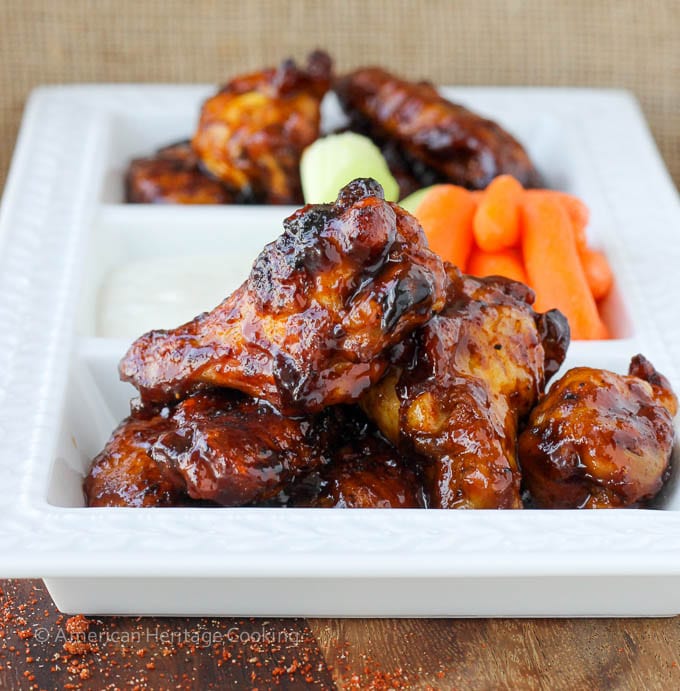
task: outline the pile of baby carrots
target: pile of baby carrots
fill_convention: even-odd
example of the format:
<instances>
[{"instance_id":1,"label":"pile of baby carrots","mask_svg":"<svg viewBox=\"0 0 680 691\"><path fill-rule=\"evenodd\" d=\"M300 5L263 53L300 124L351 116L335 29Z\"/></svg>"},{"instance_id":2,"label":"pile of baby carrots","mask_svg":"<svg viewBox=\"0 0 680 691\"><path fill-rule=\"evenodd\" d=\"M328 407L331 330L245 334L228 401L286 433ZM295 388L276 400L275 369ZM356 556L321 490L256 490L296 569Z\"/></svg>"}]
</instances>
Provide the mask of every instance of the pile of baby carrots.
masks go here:
<instances>
[{"instance_id":1,"label":"pile of baby carrots","mask_svg":"<svg viewBox=\"0 0 680 691\"><path fill-rule=\"evenodd\" d=\"M503 175L494 179L484 191L474 192L452 185L437 185L423 198L415 214L425 230L431 249L466 272L477 276L500 275L529 284L536 293L535 309L542 312L557 307L568 318L573 339L602 339L610 337L599 312L597 302L605 298L612 287L613 275L605 255L587 246L586 229L589 218L588 208L576 197L563 192L548 190L525 190L513 176Z\"/></svg>"}]
</instances>

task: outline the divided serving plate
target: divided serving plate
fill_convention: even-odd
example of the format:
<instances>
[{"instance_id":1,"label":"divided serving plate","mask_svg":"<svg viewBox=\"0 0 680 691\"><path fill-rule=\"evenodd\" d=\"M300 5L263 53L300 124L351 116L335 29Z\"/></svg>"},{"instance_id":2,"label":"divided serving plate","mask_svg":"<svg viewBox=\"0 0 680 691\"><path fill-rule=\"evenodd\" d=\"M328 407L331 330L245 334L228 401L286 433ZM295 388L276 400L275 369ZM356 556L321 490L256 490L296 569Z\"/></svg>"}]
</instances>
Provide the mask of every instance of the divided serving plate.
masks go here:
<instances>
[{"instance_id":1,"label":"divided serving plate","mask_svg":"<svg viewBox=\"0 0 680 691\"><path fill-rule=\"evenodd\" d=\"M0 577L41 577L61 611L93 614L379 616L654 616L680 613L680 483L673 478L653 508L644 510L538 511L339 510L254 508L84 509L81 478L119 420L125 416L133 388L118 381L116 365L130 341L96 336L97 294L109 271L123 263L158 256L198 257L214 253L229 254L244 276L261 247L281 232L281 221L291 210L283 207L147 207L122 204L122 173L129 157L149 154L157 146L189 136L195 125L200 104L212 86L92 86L38 88L27 107L0 213ZM576 193L592 208L591 243L605 250L615 271L616 287L604 310L614 340L572 344L566 367L583 364L625 371L631 356L642 351L680 392L680 210L676 193L633 98L626 92L556 89L445 88L446 95L500 121L526 145L550 186ZM329 98L323 115L328 126L337 118L337 105ZM225 274L225 295L239 277Z\"/></svg>"}]
</instances>

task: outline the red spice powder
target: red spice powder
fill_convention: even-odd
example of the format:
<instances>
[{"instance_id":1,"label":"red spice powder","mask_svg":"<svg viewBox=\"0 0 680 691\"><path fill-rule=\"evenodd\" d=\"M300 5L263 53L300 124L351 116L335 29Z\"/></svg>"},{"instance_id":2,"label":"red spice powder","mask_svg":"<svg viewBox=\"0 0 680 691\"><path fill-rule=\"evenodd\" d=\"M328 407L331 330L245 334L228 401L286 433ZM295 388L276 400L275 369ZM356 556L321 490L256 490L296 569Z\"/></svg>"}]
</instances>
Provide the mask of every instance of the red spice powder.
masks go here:
<instances>
[{"instance_id":1,"label":"red spice powder","mask_svg":"<svg viewBox=\"0 0 680 691\"><path fill-rule=\"evenodd\" d=\"M353 651L348 641L333 641L330 664L326 664L313 633L299 621L248 619L172 619L109 617L102 621L80 615L65 617L56 611L42 585L30 586L25 582L7 581L0 590L0 687L12 688L11 679L23 678L22 687L35 691L54 688L74 689L219 689L227 686L250 689L294 688L327 689L336 687L353 690L380 691L407 689L415 686L436 689L436 677L443 683L446 672L442 669L435 675L399 668L385 669L369 655ZM191 637L170 637L179 629L189 631ZM213 638L199 638L208 631ZM45 640L43 632L49 632L50 640ZM240 632L250 633L245 637L238 637Z\"/></svg>"}]
</instances>

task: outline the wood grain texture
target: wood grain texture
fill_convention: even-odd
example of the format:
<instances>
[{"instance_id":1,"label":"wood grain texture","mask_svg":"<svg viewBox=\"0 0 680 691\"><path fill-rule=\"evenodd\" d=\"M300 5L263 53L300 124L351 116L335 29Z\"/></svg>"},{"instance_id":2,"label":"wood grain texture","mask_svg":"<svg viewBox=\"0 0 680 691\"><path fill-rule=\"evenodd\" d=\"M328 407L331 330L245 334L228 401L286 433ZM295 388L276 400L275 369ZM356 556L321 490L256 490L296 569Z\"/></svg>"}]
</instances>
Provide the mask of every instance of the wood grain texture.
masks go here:
<instances>
[{"instance_id":1,"label":"wood grain texture","mask_svg":"<svg viewBox=\"0 0 680 691\"><path fill-rule=\"evenodd\" d=\"M67 632L68 618L59 615L41 581L0 581L0 689L106 688L199 689L221 688L268 689L518 689L630 689L665 690L680 687L680 619L563 620L325 619L228 619L106 617L92 620L87 634L94 637L98 650L73 651L64 645L80 638Z\"/></svg>"},{"instance_id":2,"label":"wood grain texture","mask_svg":"<svg viewBox=\"0 0 680 691\"><path fill-rule=\"evenodd\" d=\"M56 3L49 0L3 0L0 7L0 186L5 174L24 102L31 89L40 84L79 82L221 82L235 73L279 62L286 55L301 57L313 47L326 47L335 58L339 70L375 62L413 78L426 77L438 83L472 85L547 85L628 88L638 96L677 185L680 181L680 42L676 39L680 18L680 3L675 0L650 0L642 5L634 0L507 0L430 0L418 3L401 0L346 0L342 3L314 0L232 2L165 0L68 0Z\"/></svg>"},{"instance_id":3,"label":"wood grain texture","mask_svg":"<svg viewBox=\"0 0 680 691\"><path fill-rule=\"evenodd\" d=\"M413 619L405 620L313 620L310 625L327 660L337 659L343 641L350 641L345 658L336 667L336 679L340 688L351 684L353 676L359 678L361 689L379 669L389 674L401 669L401 675L409 679L411 688L476 689L660 689L677 688L680 683L679 655L680 645L680 620L642 619L602 620L590 619L535 620L483 619L440 620Z\"/></svg>"}]
</instances>

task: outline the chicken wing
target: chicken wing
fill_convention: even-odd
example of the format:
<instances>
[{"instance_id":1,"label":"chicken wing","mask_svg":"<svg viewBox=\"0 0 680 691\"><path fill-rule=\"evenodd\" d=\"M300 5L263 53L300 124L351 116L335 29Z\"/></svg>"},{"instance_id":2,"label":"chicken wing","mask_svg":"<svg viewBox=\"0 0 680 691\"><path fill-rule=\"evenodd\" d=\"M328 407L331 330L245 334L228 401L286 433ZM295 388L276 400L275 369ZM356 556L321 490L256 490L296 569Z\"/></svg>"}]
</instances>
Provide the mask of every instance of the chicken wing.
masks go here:
<instances>
[{"instance_id":1,"label":"chicken wing","mask_svg":"<svg viewBox=\"0 0 680 691\"><path fill-rule=\"evenodd\" d=\"M151 419L128 418L115 430L101 453L94 460L83 485L87 504L92 507L115 506L147 507L158 506L176 506L184 494L181 486L172 475L159 466L148 454L151 445L163 431L170 427L167 419L157 416Z\"/></svg>"},{"instance_id":2,"label":"chicken wing","mask_svg":"<svg viewBox=\"0 0 680 691\"><path fill-rule=\"evenodd\" d=\"M404 164L409 167L413 176L424 186L439 182L448 182L474 189L484 189L494 177L504 173L513 175L526 187L539 185L539 177L525 150L511 135L495 123L443 98L430 83L405 81L379 68L362 68L336 81L334 88L351 121L351 128L372 138L383 147L390 142L395 142L401 156L396 155L402 179ZM395 158L395 152L390 152L390 160Z\"/></svg>"},{"instance_id":3,"label":"chicken wing","mask_svg":"<svg viewBox=\"0 0 680 691\"><path fill-rule=\"evenodd\" d=\"M405 454L416 454L423 458L425 491L429 506L437 508L521 508L519 471L516 450L518 421L528 414L543 389L547 377L555 372L564 358L569 339L566 319L557 311L537 315L532 309L533 293L525 285L497 277L481 279L461 275L453 266L449 269L455 291L446 309L413 335L410 346L397 353L395 365L384 379L366 393L361 404L384 434Z\"/></svg>"},{"instance_id":4,"label":"chicken wing","mask_svg":"<svg viewBox=\"0 0 680 691\"><path fill-rule=\"evenodd\" d=\"M631 360L628 376L586 367L571 369L554 385L532 412L527 427L520 437L519 450L524 482L535 505L541 508L597 508L632 507L644 504L658 493L668 475L674 439L673 418L677 411L677 400L667 380L640 354Z\"/></svg>"},{"instance_id":5,"label":"chicken wing","mask_svg":"<svg viewBox=\"0 0 680 691\"><path fill-rule=\"evenodd\" d=\"M343 423L331 412L312 417L286 417L267 404L234 391L214 390L192 395L172 409L164 408L156 415L129 418L120 425L102 452L94 461L83 486L89 506L169 506L196 500L227 506L238 506L256 502L264 502L279 494L298 474L307 474L328 461L328 449L334 446L337 438L334 432Z\"/></svg>"},{"instance_id":6,"label":"chicken wing","mask_svg":"<svg viewBox=\"0 0 680 691\"><path fill-rule=\"evenodd\" d=\"M161 149L152 157L134 159L130 164L126 176L126 201L130 203L211 204L225 204L239 201L236 194L228 189L219 181L207 175L200 169L198 159L189 142L181 142Z\"/></svg>"},{"instance_id":7,"label":"chicken wing","mask_svg":"<svg viewBox=\"0 0 680 691\"><path fill-rule=\"evenodd\" d=\"M334 416L325 413L312 417L285 417L266 402L243 396L232 391L216 390L190 396L175 407L168 418L172 428L162 431L148 452L163 470L175 476L191 498L209 500L224 506L236 506L267 501L278 494L297 475L309 472L328 461L328 450L333 442Z\"/></svg>"},{"instance_id":8,"label":"chicken wing","mask_svg":"<svg viewBox=\"0 0 680 691\"><path fill-rule=\"evenodd\" d=\"M415 508L423 506L422 495L422 484L418 476L416 466L399 455L392 445L385 440L372 423L358 411L350 414L350 419L344 425L337 444L331 449L329 463L292 484L286 491L290 494L287 505L298 507L350 508Z\"/></svg>"},{"instance_id":9,"label":"chicken wing","mask_svg":"<svg viewBox=\"0 0 680 691\"><path fill-rule=\"evenodd\" d=\"M306 70L298 68L292 60L287 60L277 69L268 69L233 79L203 105L198 128L193 139L193 146L206 169L231 188L259 203L285 204L302 203L299 165L302 151L318 138L320 123L320 102L330 85L331 61L326 53L316 51L309 56Z\"/></svg>"},{"instance_id":10,"label":"chicken wing","mask_svg":"<svg viewBox=\"0 0 680 691\"><path fill-rule=\"evenodd\" d=\"M211 386L234 388L270 402L285 413L317 411L329 405L354 401L383 374L389 364L386 351L444 307L449 278L439 257L427 249L424 233L414 218L397 206L384 201L381 187L374 180L356 180L342 189L335 204L304 207L284 221L284 233L260 253L246 282L215 309L172 331L153 331L136 340L120 364L121 378L134 384L147 404L177 401L192 391Z\"/></svg>"}]
</instances>

